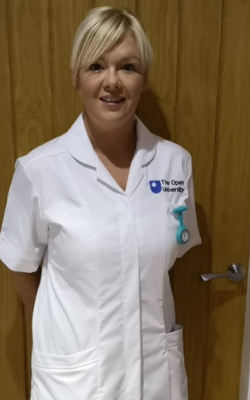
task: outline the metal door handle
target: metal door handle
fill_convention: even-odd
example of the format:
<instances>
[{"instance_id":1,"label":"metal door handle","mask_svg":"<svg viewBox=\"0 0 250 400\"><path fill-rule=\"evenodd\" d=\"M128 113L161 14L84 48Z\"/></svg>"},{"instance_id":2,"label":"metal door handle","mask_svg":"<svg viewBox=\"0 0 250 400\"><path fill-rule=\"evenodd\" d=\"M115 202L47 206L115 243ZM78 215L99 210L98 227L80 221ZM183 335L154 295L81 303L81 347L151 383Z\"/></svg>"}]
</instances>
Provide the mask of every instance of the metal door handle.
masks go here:
<instances>
[{"instance_id":1,"label":"metal door handle","mask_svg":"<svg viewBox=\"0 0 250 400\"><path fill-rule=\"evenodd\" d=\"M246 274L244 267L239 264L234 263L236 264L231 264L228 268L226 273L205 274L200 274L202 280L205 282L209 281L213 279L222 278L227 278L231 281L235 282L243 280Z\"/></svg>"}]
</instances>

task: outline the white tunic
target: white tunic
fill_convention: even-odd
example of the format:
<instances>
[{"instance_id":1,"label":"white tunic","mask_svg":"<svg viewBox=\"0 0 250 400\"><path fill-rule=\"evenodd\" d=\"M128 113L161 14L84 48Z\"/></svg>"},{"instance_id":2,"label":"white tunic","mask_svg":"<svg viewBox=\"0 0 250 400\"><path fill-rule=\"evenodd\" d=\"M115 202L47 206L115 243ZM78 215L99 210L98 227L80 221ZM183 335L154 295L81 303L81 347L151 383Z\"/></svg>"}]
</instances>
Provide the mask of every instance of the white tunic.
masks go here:
<instances>
[{"instance_id":1,"label":"white tunic","mask_svg":"<svg viewBox=\"0 0 250 400\"><path fill-rule=\"evenodd\" d=\"M131 165L126 191L121 189L98 158L86 132L81 114L67 133L39 147L17 160L15 172L9 193L0 239L0 258L12 271L35 272L43 259L42 275L33 313L32 400L187 400L187 383L183 358L182 339L182 327L175 325L175 313L168 272L177 258L182 256L189 248L200 243L194 203L190 155L180 146L151 134L137 117L137 148ZM185 204L189 209L184 214L184 221L191 234L188 244L183 245L177 243L176 234L179 223L172 209Z\"/></svg>"}]
</instances>

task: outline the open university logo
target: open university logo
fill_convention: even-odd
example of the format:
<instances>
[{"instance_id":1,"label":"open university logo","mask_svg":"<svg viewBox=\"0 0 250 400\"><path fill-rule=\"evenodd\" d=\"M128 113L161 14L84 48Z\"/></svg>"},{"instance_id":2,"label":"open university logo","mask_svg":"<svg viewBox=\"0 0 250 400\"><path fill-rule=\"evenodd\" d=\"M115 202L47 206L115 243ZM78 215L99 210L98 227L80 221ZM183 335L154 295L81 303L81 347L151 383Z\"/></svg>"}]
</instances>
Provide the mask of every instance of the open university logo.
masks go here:
<instances>
[{"instance_id":1,"label":"open university logo","mask_svg":"<svg viewBox=\"0 0 250 400\"><path fill-rule=\"evenodd\" d=\"M149 181L149 185L151 190L154 194L158 194L163 191L164 192L176 192L183 193L185 185L184 180L176 180L174 179L168 180L162 179L164 180L155 180Z\"/></svg>"},{"instance_id":2,"label":"open university logo","mask_svg":"<svg viewBox=\"0 0 250 400\"><path fill-rule=\"evenodd\" d=\"M153 181L149 181L151 191L156 194L160 193L162 189L161 182L160 180L157 180Z\"/></svg>"}]
</instances>

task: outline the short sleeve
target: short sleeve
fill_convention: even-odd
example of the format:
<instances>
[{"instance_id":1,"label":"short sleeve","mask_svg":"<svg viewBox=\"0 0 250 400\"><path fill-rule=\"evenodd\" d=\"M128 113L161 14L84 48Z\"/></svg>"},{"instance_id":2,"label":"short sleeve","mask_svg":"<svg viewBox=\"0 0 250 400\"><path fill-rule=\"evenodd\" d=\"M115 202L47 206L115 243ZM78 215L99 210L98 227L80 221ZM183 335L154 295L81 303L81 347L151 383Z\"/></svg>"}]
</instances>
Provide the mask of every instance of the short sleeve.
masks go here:
<instances>
[{"instance_id":1,"label":"short sleeve","mask_svg":"<svg viewBox=\"0 0 250 400\"><path fill-rule=\"evenodd\" d=\"M45 252L47 240L47 226L40 214L40 206L39 195L24 166L18 159L16 163L16 168L9 191L0 237L0 259L8 268L14 271L31 273L37 270Z\"/></svg>"},{"instance_id":2,"label":"short sleeve","mask_svg":"<svg viewBox=\"0 0 250 400\"><path fill-rule=\"evenodd\" d=\"M201 244L201 239L200 235L197 221L195 201L194 190L192 171L191 157L190 156L189 165L189 173L187 181L187 194L188 196L185 203L188 209L183 214L184 223L190 234L190 239L186 244L180 245L179 253L178 258L182 257L189 249L197 245Z\"/></svg>"}]
</instances>

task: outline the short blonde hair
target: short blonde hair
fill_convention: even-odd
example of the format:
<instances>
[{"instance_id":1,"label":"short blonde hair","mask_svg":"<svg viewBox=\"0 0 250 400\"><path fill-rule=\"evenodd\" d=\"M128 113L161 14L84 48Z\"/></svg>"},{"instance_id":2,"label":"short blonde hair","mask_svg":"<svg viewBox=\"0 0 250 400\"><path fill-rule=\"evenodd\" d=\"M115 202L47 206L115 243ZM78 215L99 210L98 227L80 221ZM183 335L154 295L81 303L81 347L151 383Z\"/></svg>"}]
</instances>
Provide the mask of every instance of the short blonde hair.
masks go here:
<instances>
[{"instance_id":1,"label":"short blonde hair","mask_svg":"<svg viewBox=\"0 0 250 400\"><path fill-rule=\"evenodd\" d=\"M70 64L70 69L74 86L78 87L78 77L80 68L88 69L92 64L107 53L128 34L132 35L136 43L139 54L142 64L145 68L145 72L147 76L153 57L153 53L152 48L145 32L141 24L133 14L127 10L122 10L109 7L99 7L91 10L87 16L82 22L76 32L74 40Z\"/></svg>"}]
</instances>

